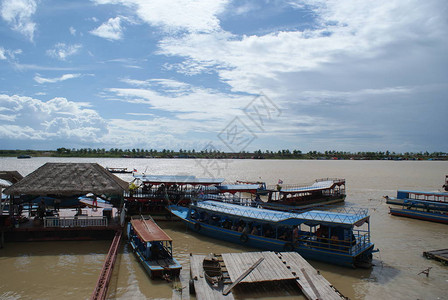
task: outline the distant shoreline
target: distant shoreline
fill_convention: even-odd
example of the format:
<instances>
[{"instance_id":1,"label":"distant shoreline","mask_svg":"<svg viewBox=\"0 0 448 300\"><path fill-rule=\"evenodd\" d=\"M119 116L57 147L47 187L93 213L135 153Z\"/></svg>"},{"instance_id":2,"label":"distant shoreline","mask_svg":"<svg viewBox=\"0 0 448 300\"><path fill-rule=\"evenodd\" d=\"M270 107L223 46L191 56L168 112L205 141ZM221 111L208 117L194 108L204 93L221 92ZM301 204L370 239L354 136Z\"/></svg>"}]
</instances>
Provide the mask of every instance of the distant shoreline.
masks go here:
<instances>
[{"instance_id":1,"label":"distant shoreline","mask_svg":"<svg viewBox=\"0 0 448 300\"><path fill-rule=\"evenodd\" d=\"M0 150L0 157L12 157L29 158L25 156L36 157L72 157L81 158L85 157L90 158L138 158L155 159L159 158L166 159L273 159L284 160L288 159L299 160L391 160L395 161L408 160L420 160L425 161L429 160L444 161L448 161L448 153L443 152L423 153L415 153L409 152L403 153L387 152L358 152L354 153L337 151L327 151L323 152L313 151L306 153L296 150L267 151L263 152L260 150L252 152L243 151L238 153L233 153L214 151L179 150L180 151L166 150L165 151L136 149L129 150L113 149L109 150L101 149L73 149L59 148L56 150Z\"/></svg>"}]
</instances>

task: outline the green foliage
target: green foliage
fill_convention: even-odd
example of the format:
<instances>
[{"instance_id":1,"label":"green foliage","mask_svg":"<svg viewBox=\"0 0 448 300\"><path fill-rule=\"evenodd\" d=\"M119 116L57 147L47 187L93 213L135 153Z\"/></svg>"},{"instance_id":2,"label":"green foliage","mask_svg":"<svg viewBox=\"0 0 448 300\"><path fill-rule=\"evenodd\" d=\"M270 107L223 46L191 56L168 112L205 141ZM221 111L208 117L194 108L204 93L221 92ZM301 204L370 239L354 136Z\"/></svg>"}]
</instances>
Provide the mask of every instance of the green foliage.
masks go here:
<instances>
[{"instance_id":1,"label":"green foliage","mask_svg":"<svg viewBox=\"0 0 448 300\"><path fill-rule=\"evenodd\" d=\"M189 150L181 149L177 151L166 149L158 150L152 149L148 150L139 148L127 149L112 148L108 150L101 148L94 149L90 148L72 149L62 147L55 150L42 151L40 150L0 150L0 156L5 157L12 157L22 155L29 155L35 157L112 157L147 158L197 158L220 159L312 159L335 160L448 160L448 153L442 152L413 152L397 153L388 151L366 152L358 152L354 153L342 151L328 150L323 152L315 151L310 151L304 154L301 150L293 149L295 150L284 149L276 151L267 150L263 151L259 149L253 152L243 151L237 153L223 152L216 150L206 150L196 151L195 149Z\"/></svg>"}]
</instances>

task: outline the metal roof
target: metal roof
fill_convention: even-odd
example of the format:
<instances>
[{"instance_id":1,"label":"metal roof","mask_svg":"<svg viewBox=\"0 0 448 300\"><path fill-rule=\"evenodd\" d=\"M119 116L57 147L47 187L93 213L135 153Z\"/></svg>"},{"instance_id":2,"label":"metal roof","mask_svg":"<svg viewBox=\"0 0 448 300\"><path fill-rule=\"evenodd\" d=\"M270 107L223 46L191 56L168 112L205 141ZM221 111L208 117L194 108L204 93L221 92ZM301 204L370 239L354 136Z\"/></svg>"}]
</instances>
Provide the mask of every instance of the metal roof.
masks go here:
<instances>
[{"instance_id":1,"label":"metal roof","mask_svg":"<svg viewBox=\"0 0 448 300\"><path fill-rule=\"evenodd\" d=\"M139 237L143 242L160 241L173 241L154 221L150 219L146 220L142 219L131 219L131 224L135 231Z\"/></svg>"},{"instance_id":2,"label":"metal roof","mask_svg":"<svg viewBox=\"0 0 448 300\"><path fill-rule=\"evenodd\" d=\"M205 201L195 203L196 207L219 213L226 214L234 216L248 218L268 222L273 222L288 225L298 225L306 222L311 223L326 223L336 225L358 225L369 219L368 210L366 209L353 209L350 211L346 210L341 212L325 211L321 211L315 210L302 213L294 213L271 210L233 204L209 200Z\"/></svg>"}]
</instances>

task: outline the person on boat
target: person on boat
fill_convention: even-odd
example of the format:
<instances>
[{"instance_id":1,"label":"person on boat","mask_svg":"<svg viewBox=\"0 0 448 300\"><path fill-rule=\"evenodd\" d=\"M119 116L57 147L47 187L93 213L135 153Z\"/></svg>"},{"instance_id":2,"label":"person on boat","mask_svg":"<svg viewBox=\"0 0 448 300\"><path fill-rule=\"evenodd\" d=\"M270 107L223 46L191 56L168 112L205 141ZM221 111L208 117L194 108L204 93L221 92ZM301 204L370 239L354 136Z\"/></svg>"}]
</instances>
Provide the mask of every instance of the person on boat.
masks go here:
<instances>
[{"instance_id":1,"label":"person on boat","mask_svg":"<svg viewBox=\"0 0 448 300\"><path fill-rule=\"evenodd\" d=\"M41 218L42 219L45 215L46 210L46 206L44 201L42 198L41 201L38 206L38 214L39 218Z\"/></svg>"},{"instance_id":2,"label":"person on boat","mask_svg":"<svg viewBox=\"0 0 448 300\"><path fill-rule=\"evenodd\" d=\"M53 206L54 204L54 209L55 211L59 211L60 210L60 206L61 200L58 198L54 199L54 201Z\"/></svg>"},{"instance_id":3,"label":"person on boat","mask_svg":"<svg viewBox=\"0 0 448 300\"><path fill-rule=\"evenodd\" d=\"M292 226L293 230L293 243L296 243L298 241L299 237L299 227L297 225L293 225L295 226Z\"/></svg>"},{"instance_id":4,"label":"person on boat","mask_svg":"<svg viewBox=\"0 0 448 300\"><path fill-rule=\"evenodd\" d=\"M253 226L251 233L251 235L258 235L259 232L258 231L257 226Z\"/></svg>"},{"instance_id":5,"label":"person on boat","mask_svg":"<svg viewBox=\"0 0 448 300\"><path fill-rule=\"evenodd\" d=\"M97 208L98 205L97 198L95 195L92 200L92 204L94 208Z\"/></svg>"}]
</instances>

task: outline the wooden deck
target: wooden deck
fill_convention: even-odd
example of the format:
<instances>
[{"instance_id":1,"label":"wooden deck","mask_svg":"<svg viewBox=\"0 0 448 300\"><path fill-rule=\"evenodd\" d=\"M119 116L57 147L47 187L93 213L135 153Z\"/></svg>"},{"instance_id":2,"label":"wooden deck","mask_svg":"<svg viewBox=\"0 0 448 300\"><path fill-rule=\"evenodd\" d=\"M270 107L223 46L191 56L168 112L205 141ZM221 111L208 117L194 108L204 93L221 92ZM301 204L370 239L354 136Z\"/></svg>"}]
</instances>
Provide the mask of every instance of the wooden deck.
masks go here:
<instances>
[{"instance_id":1,"label":"wooden deck","mask_svg":"<svg viewBox=\"0 0 448 300\"><path fill-rule=\"evenodd\" d=\"M223 282L217 287L213 287L208 284L203 275L202 262L206 255L190 255L190 268L196 294L197 300L208 299L231 299L244 297L241 293L248 290L260 290L257 288L249 288L249 286L276 282L276 285L280 285L285 284L284 288L288 289L287 282L295 282L307 299L345 299L329 282L304 259L297 252L285 252L281 253L271 252L250 252L246 253L228 253L215 256L223 258L221 264L224 276ZM239 279L242 286L238 285L225 297L222 292ZM238 278L251 268L259 259L262 259L261 263L248 273L243 279ZM258 297L263 297L263 295L258 295ZM295 292L299 293L298 288Z\"/></svg>"},{"instance_id":2,"label":"wooden deck","mask_svg":"<svg viewBox=\"0 0 448 300\"><path fill-rule=\"evenodd\" d=\"M444 264L448 264L448 249L443 249L439 250L436 250L423 252L423 255L427 258L432 259L443 262Z\"/></svg>"}]
</instances>

